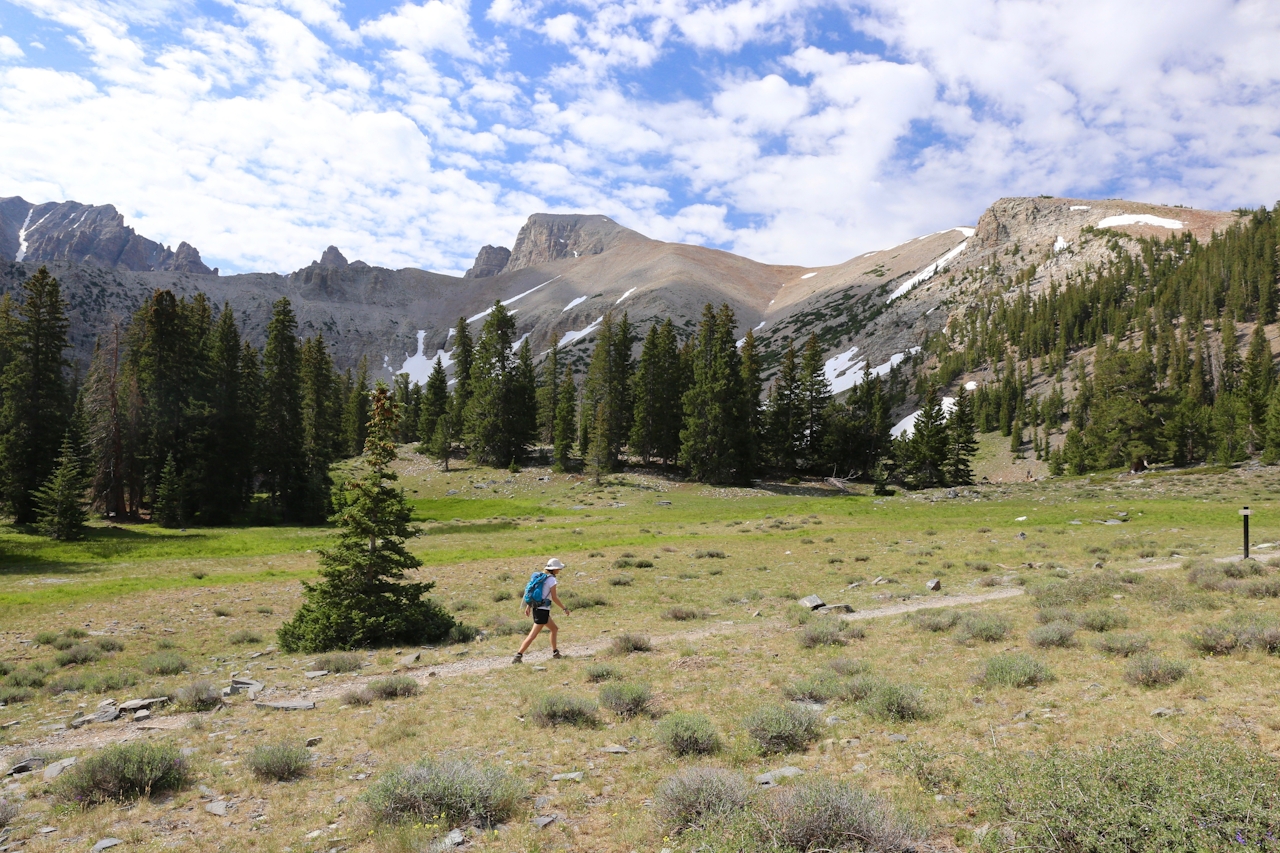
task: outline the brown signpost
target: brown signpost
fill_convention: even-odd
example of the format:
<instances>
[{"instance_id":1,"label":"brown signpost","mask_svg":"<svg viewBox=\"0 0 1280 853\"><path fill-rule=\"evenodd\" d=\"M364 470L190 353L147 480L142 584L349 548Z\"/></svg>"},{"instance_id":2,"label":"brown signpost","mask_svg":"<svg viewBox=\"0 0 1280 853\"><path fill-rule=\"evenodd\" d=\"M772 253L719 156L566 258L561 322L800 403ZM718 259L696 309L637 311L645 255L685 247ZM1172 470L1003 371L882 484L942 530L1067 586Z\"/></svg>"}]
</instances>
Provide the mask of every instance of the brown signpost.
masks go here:
<instances>
[{"instance_id":1,"label":"brown signpost","mask_svg":"<svg viewBox=\"0 0 1280 853\"><path fill-rule=\"evenodd\" d=\"M1243 526L1243 555L1245 559L1249 559L1249 518L1251 514L1251 510L1248 506L1244 506L1238 513L1242 516Z\"/></svg>"}]
</instances>

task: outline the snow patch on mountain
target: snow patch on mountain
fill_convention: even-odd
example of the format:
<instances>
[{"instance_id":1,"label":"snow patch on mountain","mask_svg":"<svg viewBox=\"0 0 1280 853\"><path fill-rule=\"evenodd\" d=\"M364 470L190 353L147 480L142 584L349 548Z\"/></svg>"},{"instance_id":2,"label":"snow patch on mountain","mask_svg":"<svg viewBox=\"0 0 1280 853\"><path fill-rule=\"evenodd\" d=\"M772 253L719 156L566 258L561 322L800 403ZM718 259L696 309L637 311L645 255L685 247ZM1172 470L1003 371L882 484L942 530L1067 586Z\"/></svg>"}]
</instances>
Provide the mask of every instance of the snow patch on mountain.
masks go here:
<instances>
[{"instance_id":1,"label":"snow patch on mountain","mask_svg":"<svg viewBox=\"0 0 1280 853\"><path fill-rule=\"evenodd\" d=\"M1180 229L1184 227L1183 221L1159 217L1147 214L1128 214L1110 216L1103 219L1098 223L1098 227L1104 228L1118 226L1143 224L1172 229Z\"/></svg>"},{"instance_id":2,"label":"snow patch on mountain","mask_svg":"<svg viewBox=\"0 0 1280 853\"><path fill-rule=\"evenodd\" d=\"M950 251L899 286L886 300L886 304L891 303L908 292L919 283L927 280L943 269L967 247L967 238ZM955 230L972 232L974 230L957 228Z\"/></svg>"},{"instance_id":3,"label":"snow patch on mountain","mask_svg":"<svg viewBox=\"0 0 1280 853\"><path fill-rule=\"evenodd\" d=\"M623 294L615 303L615 305L619 304L626 299L635 292L639 288L633 287Z\"/></svg>"},{"instance_id":4,"label":"snow patch on mountain","mask_svg":"<svg viewBox=\"0 0 1280 853\"><path fill-rule=\"evenodd\" d=\"M1074 205L1069 207L1069 210L1074 211L1086 211L1091 209L1091 206L1085 205Z\"/></svg>"},{"instance_id":5,"label":"snow patch on mountain","mask_svg":"<svg viewBox=\"0 0 1280 853\"><path fill-rule=\"evenodd\" d=\"M1065 250L1069 247L1069 243L1059 234L1053 246L1053 252L1058 253Z\"/></svg>"},{"instance_id":6,"label":"snow patch on mountain","mask_svg":"<svg viewBox=\"0 0 1280 853\"><path fill-rule=\"evenodd\" d=\"M21 262L25 257L28 247L26 236L30 222L33 210L29 210L27 214L22 227L19 232L18 238L19 246L15 258L15 262Z\"/></svg>"},{"instance_id":7,"label":"snow patch on mountain","mask_svg":"<svg viewBox=\"0 0 1280 853\"><path fill-rule=\"evenodd\" d=\"M573 330L565 333L560 340L560 346L566 346L576 341L589 335L598 329L604 319L600 316L598 319L582 330Z\"/></svg>"},{"instance_id":8,"label":"snow patch on mountain","mask_svg":"<svg viewBox=\"0 0 1280 853\"><path fill-rule=\"evenodd\" d=\"M393 374L404 373L409 374L411 383L425 385L437 358L441 360L443 366L446 370L454 363L450 353L442 349L437 350L436 354L429 357L424 353L424 341L427 330L418 330L417 335L417 352L411 356L407 356L400 369L393 371Z\"/></svg>"},{"instance_id":9,"label":"snow patch on mountain","mask_svg":"<svg viewBox=\"0 0 1280 853\"><path fill-rule=\"evenodd\" d=\"M801 278L803 280L808 279L816 276L817 272L812 272L802 275Z\"/></svg>"},{"instance_id":10,"label":"snow patch on mountain","mask_svg":"<svg viewBox=\"0 0 1280 853\"><path fill-rule=\"evenodd\" d=\"M526 291L501 302L504 307L512 304L520 299L533 293L558 279L561 276L557 276L552 279L542 283ZM487 316L492 310L492 306L482 312L467 319L468 324L475 322Z\"/></svg>"},{"instance_id":11,"label":"snow patch on mountain","mask_svg":"<svg viewBox=\"0 0 1280 853\"><path fill-rule=\"evenodd\" d=\"M586 296L581 296L574 299L570 302L562 309L562 313L566 312L586 301L590 297Z\"/></svg>"},{"instance_id":12,"label":"snow patch on mountain","mask_svg":"<svg viewBox=\"0 0 1280 853\"><path fill-rule=\"evenodd\" d=\"M913 436L916 422L921 412L917 411L901 419L890 431L893 438L903 437L908 438ZM942 397L941 404L943 414L948 415L956 409L956 400L952 397Z\"/></svg>"}]
</instances>

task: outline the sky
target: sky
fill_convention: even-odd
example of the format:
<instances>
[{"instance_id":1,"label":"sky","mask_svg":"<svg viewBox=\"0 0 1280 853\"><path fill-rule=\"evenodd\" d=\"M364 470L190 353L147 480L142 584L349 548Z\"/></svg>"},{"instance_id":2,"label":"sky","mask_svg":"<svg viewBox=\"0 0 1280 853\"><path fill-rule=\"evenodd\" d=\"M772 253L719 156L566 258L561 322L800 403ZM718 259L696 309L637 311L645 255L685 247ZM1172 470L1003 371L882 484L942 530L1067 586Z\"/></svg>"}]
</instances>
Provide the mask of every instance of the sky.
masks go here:
<instances>
[{"instance_id":1,"label":"sky","mask_svg":"<svg viewBox=\"0 0 1280 853\"><path fill-rule=\"evenodd\" d=\"M316 259L329 243L372 264L461 273L483 243L511 246L522 222L533 212L598 212L653 238L717 247L766 262L819 266L976 219L997 197L1023 195L1117 198L1222 209L1275 203L1280 192L1280 3L1273 0L479 0L0 0L0 197L115 205L141 234L171 245L186 239L223 271L294 270Z\"/></svg>"}]
</instances>

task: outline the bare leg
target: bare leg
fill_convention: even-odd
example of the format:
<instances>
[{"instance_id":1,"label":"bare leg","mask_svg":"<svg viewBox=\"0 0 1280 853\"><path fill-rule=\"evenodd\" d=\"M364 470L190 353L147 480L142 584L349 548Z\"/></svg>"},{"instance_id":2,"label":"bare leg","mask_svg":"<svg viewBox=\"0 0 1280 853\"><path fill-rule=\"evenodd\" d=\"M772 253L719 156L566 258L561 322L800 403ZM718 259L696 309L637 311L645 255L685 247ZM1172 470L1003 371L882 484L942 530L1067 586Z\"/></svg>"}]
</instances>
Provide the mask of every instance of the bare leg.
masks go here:
<instances>
[{"instance_id":1,"label":"bare leg","mask_svg":"<svg viewBox=\"0 0 1280 853\"><path fill-rule=\"evenodd\" d=\"M551 648L553 653L558 650L557 639L558 627L554 621L555 620L549 620L547 626L550 631Z\"/></svg>"},{"instance_id":2,"label":"bare leg","mask_svg":"<svg viewBox=\"0 0 1280 853\"><path fill-rule=\"evenodd\" d=\"M517 654L523 654L533 642L540 632L543 626L535 623L530 632L520 647ZM553 637L554 635L554 627L553 630Z\"/></svg>"}]
</instances>

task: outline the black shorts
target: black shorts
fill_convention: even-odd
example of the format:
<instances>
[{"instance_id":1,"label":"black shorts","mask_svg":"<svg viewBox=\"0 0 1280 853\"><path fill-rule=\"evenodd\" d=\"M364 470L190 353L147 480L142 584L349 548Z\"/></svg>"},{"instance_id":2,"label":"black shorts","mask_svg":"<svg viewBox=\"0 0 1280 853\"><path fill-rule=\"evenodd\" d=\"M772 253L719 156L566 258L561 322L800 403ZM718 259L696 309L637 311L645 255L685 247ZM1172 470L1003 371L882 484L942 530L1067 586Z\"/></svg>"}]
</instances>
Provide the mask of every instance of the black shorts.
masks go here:
<instances>
[{"instance_id":1,"label":"black shorts","mask_svg":"<svg viewBox=\"0 0 1280 853\"><path fill-rule=\"evenodd\" d=\"M551 612L550 608L535 608L533 611L533 615L534 623L540 625L545 625L549 623Z\"/></svg>"}]
</instances>

